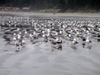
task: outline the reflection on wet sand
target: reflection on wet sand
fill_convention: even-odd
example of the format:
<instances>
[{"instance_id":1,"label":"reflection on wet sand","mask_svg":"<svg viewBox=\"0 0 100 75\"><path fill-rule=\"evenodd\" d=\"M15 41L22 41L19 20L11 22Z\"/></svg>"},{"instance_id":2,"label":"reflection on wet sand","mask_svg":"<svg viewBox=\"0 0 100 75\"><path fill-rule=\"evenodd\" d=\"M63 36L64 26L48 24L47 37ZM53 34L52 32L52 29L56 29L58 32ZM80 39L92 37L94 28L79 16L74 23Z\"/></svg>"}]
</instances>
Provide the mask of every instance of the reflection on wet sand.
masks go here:
<instances>
[{"instance_id":1,"label":"reflection on wet sand","mask_svg":"<svg viewBox=\"0 0 100 75\"><path fill-rule=\"evenodd\" d=\"M100 39L99 35L100 31L100 22L96 20L76 20L78 19L73 20L64 18L65 19L35 19L31 17L19 16L2 16L1 15L2 19L0 22L0 68L0 74L3 75L3 74L6 75L34 75L32 74L39 75L68 75L66 74L71 75L77 74L78 75L82 74L89 75L87 74L95 75L97 74L98 75L100 74L99 70L100 68L99 64L100 60L100 54L99 45Z\"/></svg>"}]
</instances>

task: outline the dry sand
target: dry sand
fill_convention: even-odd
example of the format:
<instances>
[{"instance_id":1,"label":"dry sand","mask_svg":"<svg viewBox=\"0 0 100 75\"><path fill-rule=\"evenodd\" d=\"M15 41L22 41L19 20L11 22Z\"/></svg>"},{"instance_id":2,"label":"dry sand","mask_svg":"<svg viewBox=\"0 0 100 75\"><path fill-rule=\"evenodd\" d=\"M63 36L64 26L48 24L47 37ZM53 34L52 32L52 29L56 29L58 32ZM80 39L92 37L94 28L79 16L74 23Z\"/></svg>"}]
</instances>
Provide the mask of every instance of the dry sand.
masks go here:
<instances>
[{"instance_id":1,"label":"dry sand","mask_svg":"<svg viewBox=\"0 0 100 75\"><path fill-rule=\"evenodd\" d=\"M56 14L50 13L42 13L28 12L0 12L0 14L7 14L14 15L18 15L25 16L23 15L32 16L37 15L50 16L72 16L85 17L100 17L100 13L54 13Z\"/></svg>"}]
</instances>

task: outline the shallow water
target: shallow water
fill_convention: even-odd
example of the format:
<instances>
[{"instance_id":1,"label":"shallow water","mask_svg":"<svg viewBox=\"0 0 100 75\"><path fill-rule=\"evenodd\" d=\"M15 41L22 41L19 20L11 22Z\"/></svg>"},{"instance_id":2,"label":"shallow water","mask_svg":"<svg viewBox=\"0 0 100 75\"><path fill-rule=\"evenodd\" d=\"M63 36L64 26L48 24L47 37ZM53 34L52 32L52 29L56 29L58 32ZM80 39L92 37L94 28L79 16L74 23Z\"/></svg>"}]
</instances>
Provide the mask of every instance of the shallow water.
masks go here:
<instances>
[{"instance_id":1,"label":"shallow water","mask_svg":"<svg viewBox=\"0 0 100 75\"><path fill-rule=\"evenodd\" d=\"M92 43L91 44L87 44L84 48L82 45L82 41L80 40L79 39L79 44L75 45L72 45L70 41L63 39L61 39L65 42L61 44L62 48L63 49L59 50L52 47L55 46L49 42L43 42L41 36L35 41L37 41L36 43L32 43L29 38L27 38L25 39L26 43L24 47L19 50L21 51L16 52L16 48L13 44L12 46L12 39L13 31L10 30L14 28L12 27L3 27L0 32L0 75L100 75L100 42L98 42L98 38L94 37L91 37L92 41ZM70 18L70 17L66 19L69 20L83 20L84 22L84 19L88 21L96 21L97 18L80 18L82 19L75 17L77 18ZM33 16L29 18L34 18L34 16ZM27 28L22 28L23 30ZM9 32L10 33L5 33L5 32ZM4 37L4 35L7 37L7 38ZM10 38L10 42L8 38ZM52 18L51 16L50 20ZM28 28L31 29L31 27Z\"/></svg>"}]
</instances>

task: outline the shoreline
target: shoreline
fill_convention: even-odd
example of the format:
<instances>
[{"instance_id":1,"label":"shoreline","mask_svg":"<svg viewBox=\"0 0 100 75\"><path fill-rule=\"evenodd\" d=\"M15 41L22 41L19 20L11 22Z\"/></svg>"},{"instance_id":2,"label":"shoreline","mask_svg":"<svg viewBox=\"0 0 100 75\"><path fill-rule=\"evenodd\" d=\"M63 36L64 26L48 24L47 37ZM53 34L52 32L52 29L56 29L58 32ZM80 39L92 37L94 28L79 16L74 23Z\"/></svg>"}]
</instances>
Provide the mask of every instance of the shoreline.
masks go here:
<instances>
[{"instance_id":1,"label":"shoreline","mask_svg":"<svg viewBox=\"0 0 100 75\"><path fill-rule=\"evenodd\" d=\"M29 12L10 12L4 11L0 11L0 14L5 14L12 15L25 16L35 16L33 15L37 16L36 15L40 16L38 15L43 16L71 16L84 17L100 17L100 13L54 13L56 14L50 13L43 13Z\"/></svg>"}]
</instances>

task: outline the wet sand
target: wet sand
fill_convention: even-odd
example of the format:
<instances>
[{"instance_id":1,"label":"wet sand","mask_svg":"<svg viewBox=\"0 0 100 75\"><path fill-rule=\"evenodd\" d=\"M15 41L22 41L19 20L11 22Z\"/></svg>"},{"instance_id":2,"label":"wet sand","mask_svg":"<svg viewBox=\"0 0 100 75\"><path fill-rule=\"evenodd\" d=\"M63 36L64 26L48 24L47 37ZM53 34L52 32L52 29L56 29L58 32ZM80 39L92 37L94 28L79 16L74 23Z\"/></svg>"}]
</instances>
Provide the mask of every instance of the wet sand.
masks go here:
<instances>
[{"instance_id":1,"label":"wet sand","mask_svg":"<svg viewBox=\"0 0 100 75\"><path fill-rule=\"evenodd\" d=\"M39 75L71 75L99 75L100 73L99 68L100 70L100 56L99 43L93 43L92 48L93 49L85 49L80 46L77 47L79 48L75 50L70 47L67 43L63 44L63 49L62 51L56 50L52 51L49 43L38 43L34 45L29 43L29 44L19 52L15 52L14 48L11 46L5 46L1 38L0 40L0 47L1 45L0 54L0 74L3 75L34 75L32 74Z\"/></svg>"},{"instance_id":2,"label":"wet sand","mask_svg":"<svg viewBox=\"0 0 100 75\"><path fill-rule=\"evenodd\" d=\"M87 48L83 48L80 44L76 46L76 49L71 48L69 42L62 44L62 51L56 49L52 51L52 49L50 43L50 42L45 43L41 42L34 44L32 44L27 40L26 39L27 43L25 46L26 47L22 49L18 52L15 52L15 48L11 45L6 45L5 46L6 42L2 37L2 35L0 35L0 75L100 75L100 42L97 42L95 39L93 42L91 45L92 45L92 47L91 49ZM39 16L40 12L39 14L30 13L24 13L26 15L34 15L32 14ZM15 13L7 12L9 13L4 13L6 14L10 13L15 15L16 14L21 15L22 13ZM61 15L66 16L73 16L73 15L69 14L64 15L64 14ZM43 16L47 16L47 14L40 14ZM83 13L83 16L81 15L80 17L83 17L85 15ZM95 17L98 15L95 15L91 17ZM50 15L55 15L51 13L50 13ZM56 16L60 14L55 14ZM76 16L75 14L74 15L75 17ZM87 15L89 16L88 13Z\"/></svg>"},{"instance_id":3,"label":"wet sand","mask_svg":"<svg viewBox=\"0 0 100 75\"><path fill-rule=\"evenodd\" d=\"M65 74L72 75L76 74L79 75L91 75L99 75L100 73L99 68L100 70L100 55L99 44L92 44L94 45L90 51L82 48L80 47L76 50L75 51L69 47L68 46L66 42L63 46L63 50L61 51L56 50L52 51L49 45L49 43L43 44L44 43L39 43L39 46L38 44L34 45L30 44L27 44L26 48L25 48L21 51L17 53L18 52L15 52L13 47L11 46L4 46L4 45L1 38L0 42L2 42L0 52L0 74L3 75L28 75L26 74L31 75L33 74L38 75L56 75L67 75ZM46 48L47 47L49 48Z\"/></svg>"}]
</instances>

